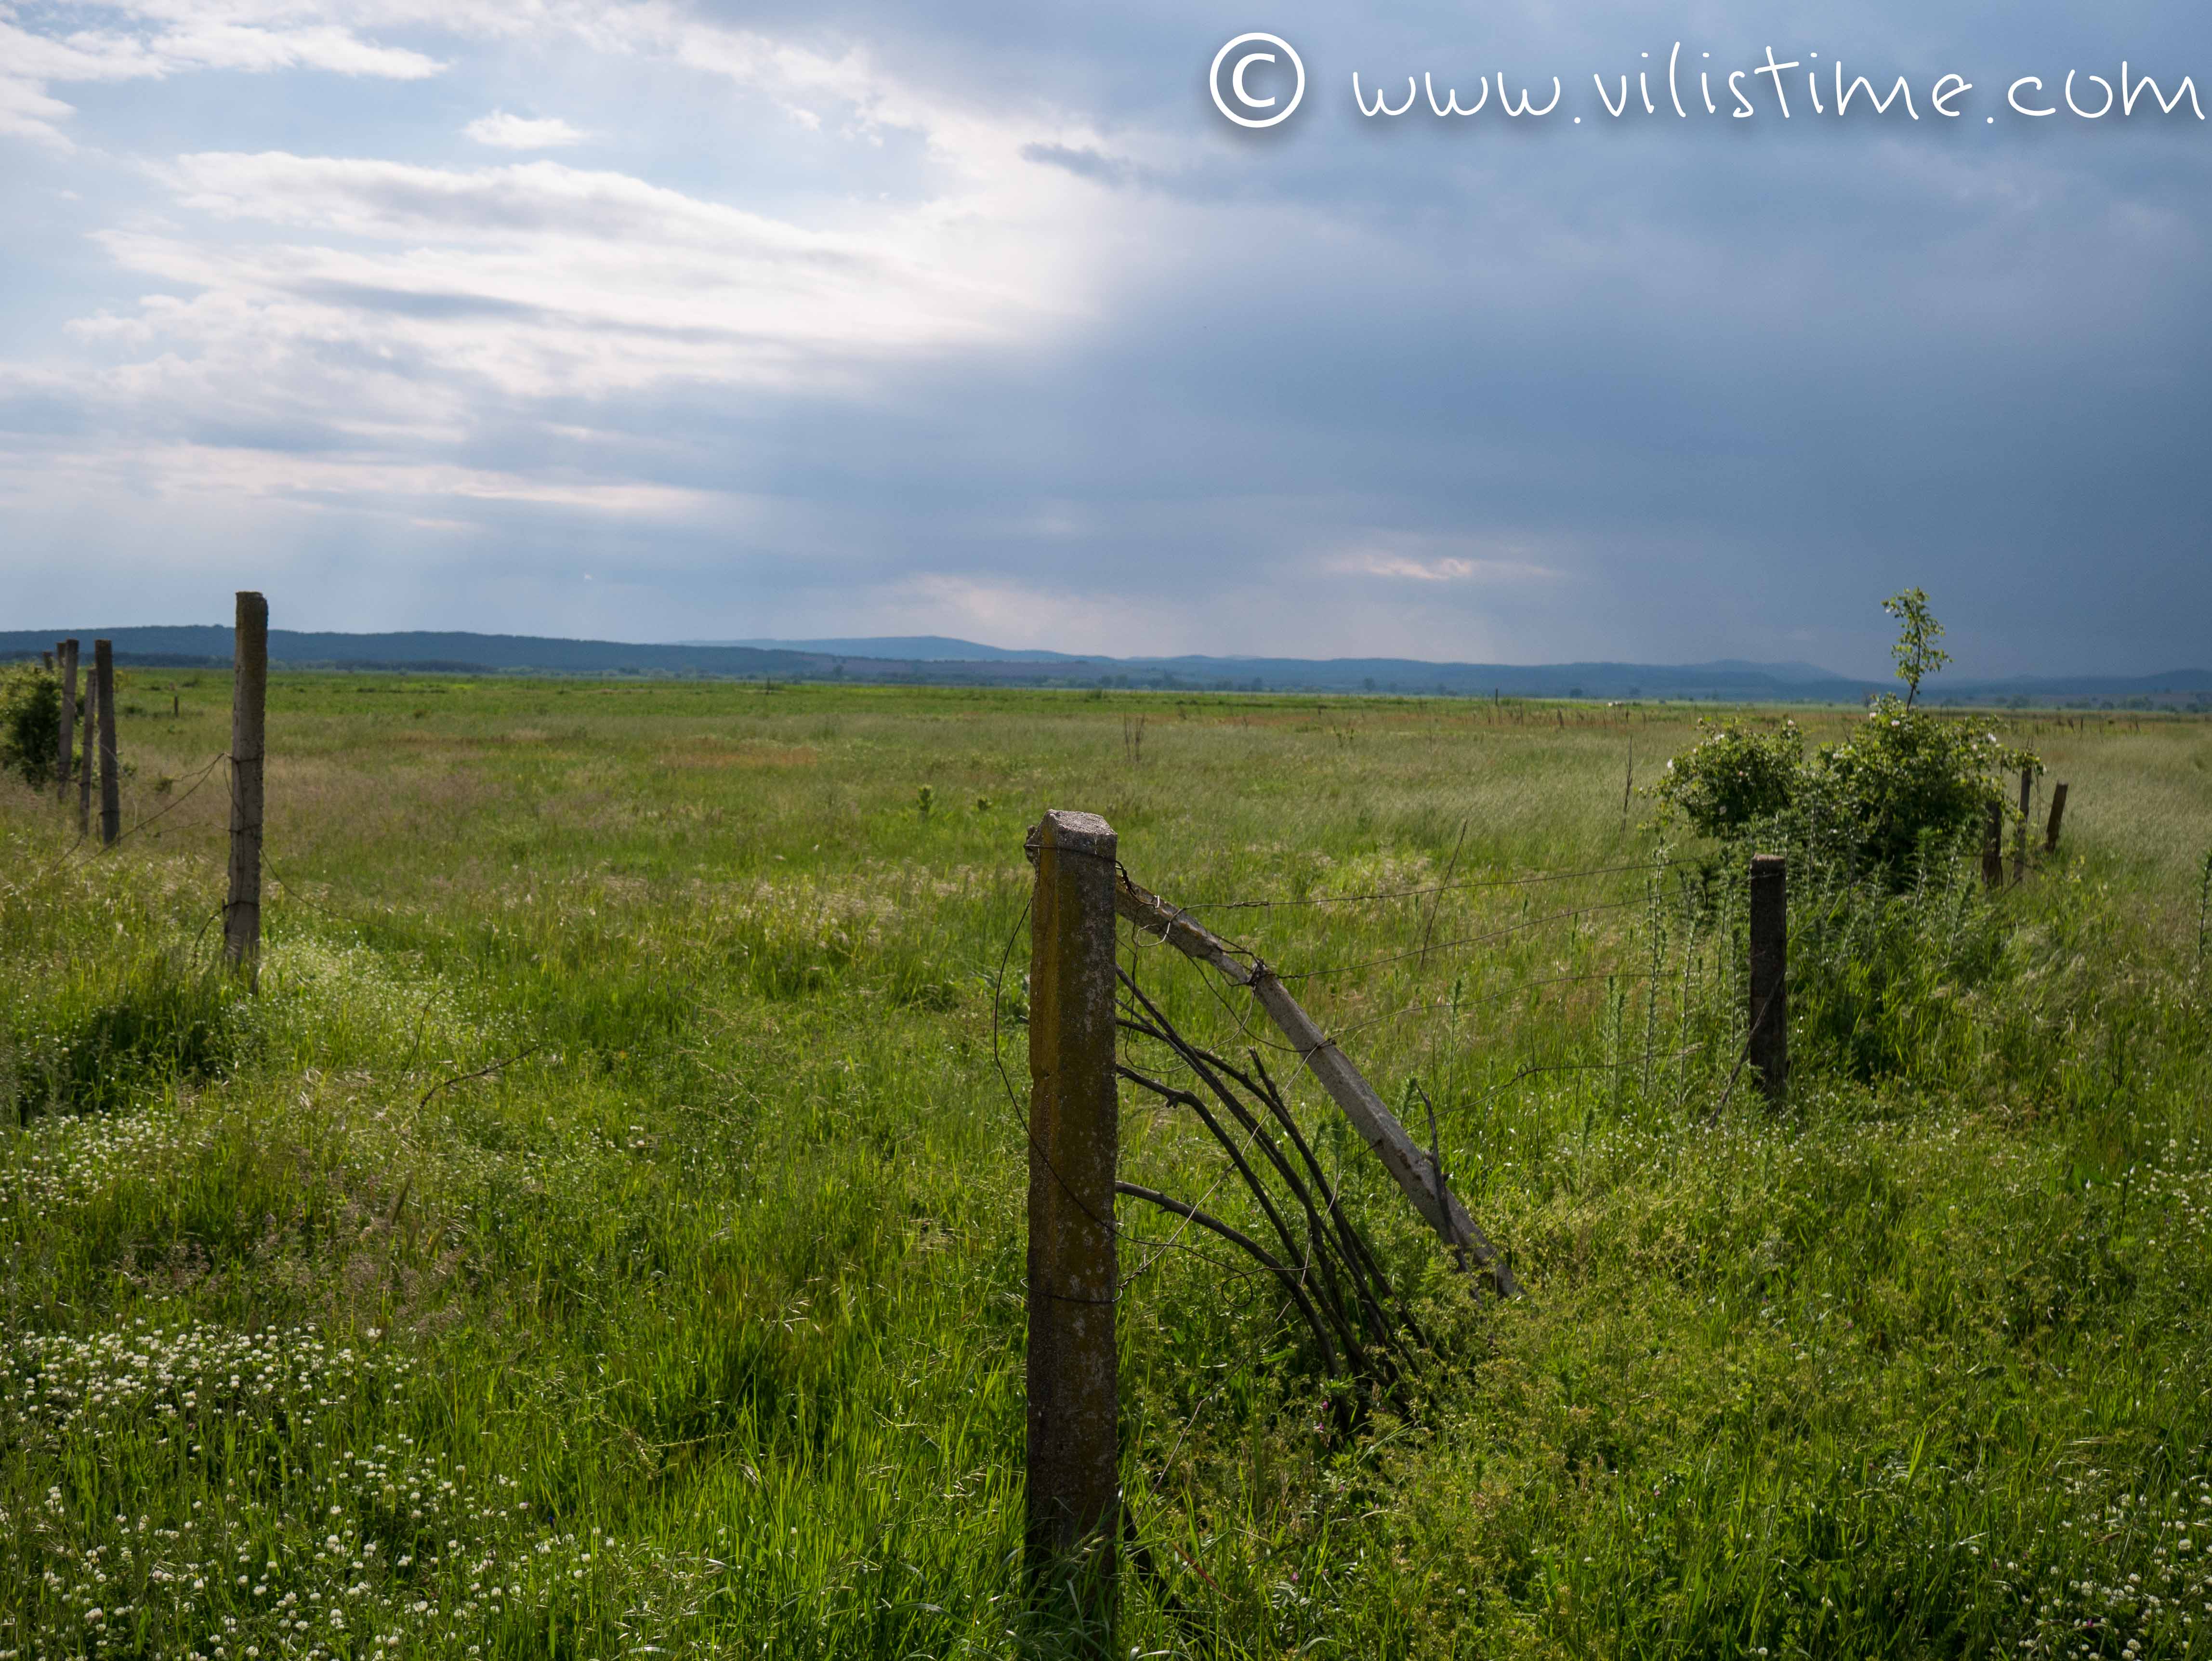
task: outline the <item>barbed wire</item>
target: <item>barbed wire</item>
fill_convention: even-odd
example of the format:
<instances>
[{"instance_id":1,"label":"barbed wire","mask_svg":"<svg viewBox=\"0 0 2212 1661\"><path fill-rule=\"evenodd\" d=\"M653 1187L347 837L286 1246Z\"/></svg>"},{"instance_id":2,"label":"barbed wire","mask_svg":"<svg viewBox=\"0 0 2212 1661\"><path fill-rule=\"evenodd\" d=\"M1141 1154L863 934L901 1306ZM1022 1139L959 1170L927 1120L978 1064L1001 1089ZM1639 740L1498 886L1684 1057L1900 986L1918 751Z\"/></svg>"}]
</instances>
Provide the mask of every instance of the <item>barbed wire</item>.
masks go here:
<instances>
[{"instance_id":1,"label":"barbed wire","mask_svg":"<svg viewBox=\"0 0 2212 1661\"><path fill-rule=\"evenodd\" d=\"M1474 1009L1504 1001L1547 986L1596 981L1628 981L1650 979L1661 971L1615 967L1579 974L1556 976L1520 983L1504 990L1477 998L1454 1001L1450 998L1421 1000L1334 1029L1331 1037L1338 1039L1425 1008Z\"/></svg>"},{"instance_id":2,"label":"barbed wire","mask_svg":"<svg viewBox=\"0 0 2212 1661\"><path fill-rule=\"evenodd\" d=\"M155 812L144 817L120 831L112 843L95 841L89 830L80 831L73 842L40 871L33 880L43 880L59 873L83 854L86 861L95 860L183 805L202 786L216 767L229 757L227 751L217 754L193 778L189 788Z\"/></svg>"},{"instance_id":3,"label":"barbed wire","mask_svg":"<svg viewBox=\"0 0 2212 1661\"><path fill-rule=\"evenodd\" d=\"M1165 1240L1139 1233L1122 1226L1117 1214L1103 1220L1078 1196L1036 1139L1029 1116L1006 1066L1001 1037L1000 1011L1014 944L1030 916L1032 901L1025 900L1005 939L999 972L993 984L991 1037L993 1059L1008 1110L1026 1148L1042 1160L1063 1193L1096 1225L1107 1230L1117 1239L1152 1249L1150 1256L1116 1281L1116 1299L1152 1270L1170 1250L1187 1252L1234 1279L1255 1278L1265 1271L1245 1269L1183 1239L1194 1222L1187 1214ZM1228 1178L1228 1171L1218 1171L1195 1204L1202 1209ZM1249 1153L1254 1133L1247 1133L1242 1152Z\"/></svg>"},{"instance_id":4,"label":"barbed wire","mask_svg":"<svg viewBox=\"0 0 2212 1661\"><path fill-rule=\"evenodd\" d=\"M1647 905L1648 899L1641 897L1607 903L1548 914L1460 939L1346 964L1325 965L1316 969L1276 973L1276 978L1285 983L1335 977L1415 958L1424 958L1432 952L1447 952L1487 942L1533 928L1599 913Z\"/></svg>"},{"instance_id":5,"label":"barbed wire","mask_svg":"<svg viewBox=\"0 0 2212 1661\"><path fill-rule=\"evenodd\" d=\"M1179 903L1182 910L1191 912L1245 910L1277 910L1353 904L1380 903L1473 890L1534 885L1596 876L1668 868L1670 861L1656 861L1555 872L1546 872L1510 878L1481 879L1358 894L1313 896L1294 898L1255 898L1207 899Z\"/></svg>"},{"instance_id":6,"label":"barbed wire","mask_svg":"<svg viewBox=\"0 0 2212 1661\"><path fill-rule=\"evenodd\" d=\"M1220 1262L1200 1248L1184 1244L1182 1238L1197 1220L1188 1211L1158 1252L1121 1280L1122 1291L1153 1269L1168 1249L1179 1247L1218 1265ZM1233 1165L1219 1169L1195 1202L1189 1202L1192 1212L1202 1210L1227 1181L1234 1168ZM1246 1132L1237 1154L1249 1158L1256 1141L1258 1131L1256 1125ZM1134 1004L1120 1001L1116 1009L1126 1015L1136 1013ZM1308 1262L1300 1264L1300 1284L1310 1266ZM1176 1066L1188 1072L1187 1065L1180 1056L1174 1057ZM1258 1274L1265 1272L1237 1270L1237 1274Z\"/></svg>"}]
</instances>

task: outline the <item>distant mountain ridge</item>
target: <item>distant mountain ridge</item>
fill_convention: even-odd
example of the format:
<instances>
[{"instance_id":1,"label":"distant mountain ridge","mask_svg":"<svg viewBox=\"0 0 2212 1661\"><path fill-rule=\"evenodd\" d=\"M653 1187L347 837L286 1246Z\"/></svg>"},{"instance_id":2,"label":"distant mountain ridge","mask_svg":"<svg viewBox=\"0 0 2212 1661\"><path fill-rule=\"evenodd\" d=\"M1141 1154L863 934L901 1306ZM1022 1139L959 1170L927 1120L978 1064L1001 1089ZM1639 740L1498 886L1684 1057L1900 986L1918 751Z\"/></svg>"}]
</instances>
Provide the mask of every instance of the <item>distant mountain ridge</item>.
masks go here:
<instances>
[{"instance_id":1,"label":"distant mountain ridge","mask_svg":"<svg viewBox=\"0 0 2212 1661\"><path fill-rule=\"evenodd\" d=\"M1039 649L1004 648L939 636L920 636L807 640L756 638L720 641L704 640L675 642L678 645L807 652L830 655L915 661L1034 661L1047 662L1079 660L1076 655Z\"/></svg>"},{"instance_id":2,"label":"distant mountain ridge","mask_svg":"<svg viewBox=\"0 0 2212 1661\"><path fill-rule=\"evenodd\" d=\"M932 684L1153 688L1160 690L1390 693L1425 696L1770 702L1856 703L1896 683L1853 678L1804 663L1762 664L1735 660L1684 666L1595 661L1547 665L1485 665L1389 658L1113 657L1018 651L931 636L789 642L641 643L452 631L361 634L270 630L270 660L282 666L361 671L697 677ZM1930 684L1936 702L2135 700L2201 704L2212 696L2212 670L2180 669L2148 676L2039 677ZM0 631L0 658L34 657L64 636L112 640L118 663L147 666L227 667L232 655L231 630L221 624Z\"/></svg>"}]
</instances>

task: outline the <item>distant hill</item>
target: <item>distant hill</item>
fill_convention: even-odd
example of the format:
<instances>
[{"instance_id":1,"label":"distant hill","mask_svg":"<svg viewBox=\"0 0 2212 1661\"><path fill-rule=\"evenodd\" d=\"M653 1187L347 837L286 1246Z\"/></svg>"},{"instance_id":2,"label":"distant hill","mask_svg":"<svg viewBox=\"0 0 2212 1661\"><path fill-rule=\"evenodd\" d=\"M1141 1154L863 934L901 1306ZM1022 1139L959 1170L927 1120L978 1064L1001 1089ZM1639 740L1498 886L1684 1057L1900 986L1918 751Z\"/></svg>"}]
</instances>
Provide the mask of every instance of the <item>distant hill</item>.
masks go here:
<instances>
[{"instance_id":1,"label":"distant hill","mask_svg":"<svg viewBox=\"0 0 2212 1661\"><path fill-rule=\"evenodd\" d=\"M1392 694L1431 696L1747 702L1855 703L1896 684L1846 678L1813 665L1726 660L1686 666L1594 661L1553 665L1486 665L1388 658L1305 659L1199 656L1127 659L1010 650L936 636L738 643L637 643L462 632L314 633L276 630L270 634L272 661L297 668L453 673L520 673L841 681L869 683ZM1931 688L1938 703L2140 703L2197 707L2212 701L2212 670L2176 670L2160 674L1951 681ZM224 667L231 661L231 630L222 624L0 632L0 659L33 657L65 635L112 639L118 663L144 666Z\"/></svg>"},{"instance_id":2,"label":"distant hill","mask_svg":"<svg viewBox=\"0 0 2212 1661\"><path fill-rule=\"evenodd\" d=\"M1069 654L1048 651L1003 648L944 636L920 636L809 640L752 639L685 642L678 644L794 651L842 656L924 662L952 661L1033 661L1049 662L1079 660Z\"/></svg>"}]
</instances>

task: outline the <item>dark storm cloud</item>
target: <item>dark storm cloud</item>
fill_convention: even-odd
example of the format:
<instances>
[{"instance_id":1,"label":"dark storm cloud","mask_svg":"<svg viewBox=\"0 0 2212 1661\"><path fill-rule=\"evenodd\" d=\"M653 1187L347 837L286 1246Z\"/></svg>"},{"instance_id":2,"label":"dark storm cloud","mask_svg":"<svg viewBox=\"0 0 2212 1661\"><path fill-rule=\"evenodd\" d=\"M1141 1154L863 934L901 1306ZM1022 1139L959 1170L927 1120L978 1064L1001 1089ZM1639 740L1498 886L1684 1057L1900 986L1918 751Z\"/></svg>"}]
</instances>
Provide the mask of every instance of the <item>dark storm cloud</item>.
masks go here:
<instances>
[{"instance_id":1,"label":"dark storm cloud","mask_svg":"<svg viewBox=\"0 0 2212 1661\"><path fill-rule=\"evenodd\" d=\"M1853 667L1869 663L1882 625L1873 599L1906 581L1936 587L1985 667L2142 666L2204 656L2198 623L2212 597L2201 548L2209 332L2197 295L2204 253L2208 137L2193 119L2039 128L2003 110L2002 87L2019 74L2153 72L2166 88L2212 62L2201 15L2179 6L2109 11L1841 5L1780 27L1750 8L1701 8L1695 23L1621 9L1472 19L1458 8L1136 9L1115 18L973 8L955 19L836 7L793 23L908 54L933 76L1007 99L1082 97L1104 143L1030 148L1037 163L1212 205L1176 259L1115 293L1109 323L1018 373L952 364L893 390L868 414L785 407L755 438L762 483L819 475L813 445L846 435L823 496L886 577L907 562L1031 583L1040 568L1100 571L1103 587L1170 584L1202 611L1362 537L1510 545L1573 581L1553 595L1508 599L1437 583L1423 606L1516 617L1527 654L1692 654L1808 642ZM1678 32L1731 69L1820 52L1884 89L1905 75L1923 119L1817 123L1803 101L1742 124L1601 119L1589 82L1662 64ZM1561 78L1583 129L1363 120L1344 84L1364 64L1368 85L1426 68ZM1202 64L1218 41L1255 26L1285 33L1307 57L1310 104L1285 131L1237 134L1203 104ZM1054 502L1070 525L1053 544L971 503ZM1179 135L1171 167L1117 155L1116 132ZM1954 70L1975 83L1954 125L1929 108L1929 86Z\"/></svg>"}]
</instances>

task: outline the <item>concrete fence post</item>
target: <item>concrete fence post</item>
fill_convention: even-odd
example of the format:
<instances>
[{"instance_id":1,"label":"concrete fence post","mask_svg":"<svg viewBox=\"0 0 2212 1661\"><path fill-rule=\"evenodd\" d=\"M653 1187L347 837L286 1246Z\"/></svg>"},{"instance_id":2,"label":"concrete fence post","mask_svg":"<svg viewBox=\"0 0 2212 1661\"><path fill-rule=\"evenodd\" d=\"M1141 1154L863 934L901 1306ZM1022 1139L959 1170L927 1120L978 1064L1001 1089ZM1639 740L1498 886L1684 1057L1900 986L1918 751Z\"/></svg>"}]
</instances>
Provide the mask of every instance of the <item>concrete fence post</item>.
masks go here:
<instances>
[{"instance_id":1,"label":"concrete fence post","mask_svg":"<svg viewBox=\"0 0 2212 1661\"><path fill-rule=\"evenodd\" d=\"M263 844L268 607L261 593L241 590L236 594L233 727L230 763L232 785L228 900L223 918L226 959L257 987L260 934L261 873Z\"/></svg>"},{"instance_id":2,"label":"concrete fence post","mask_svg":"<svg viewBox=\"0 0 2212 1661\"><path fill-rule=\"evenodd\" d=\"M1060 1604L1064 1586L1086 1647L1104 1654L1113 1634L1119 1516L1116 1348L1117 1259L1114 1216L1118 1148L1118 1101L1115 1074L1116 834L1103 818L1088 813L1050 809L1032 833L1036 855L1029 1031L1032 1091L1029 1130L1026 1575L1033 1599Z\"/></svg>"},{"instance_id":3,"label":"concrete fence post","mask_svg":"<svg viewBox=\"0 0 2212 1661\"><path fill-rule=\"evenodd\" d=\"M100 834L102 845L112 845L120 836L119 783L113 693L112 642L98 638L94 642L94 679L98 708L98 756L100 772Z\"/></svg>"},{"instance_id":4,"label":"concrete fence post","mask_svg":"<svg viewBox=\"0 0 2212 1661\"><path fill-rule=\"evenodd\" d=\"M1779 1106L1785 1098L1788 1072L1787 931L1788 928L1786 859L1782 855L1753 855L1750 867L1748 1013L1748 1057L1770 1104Z\"/></svg>"},{"instance_id":5,"label":"concrete fence post","mask_svg":"<svg viewBox=\"0 0 2212 1661\"><path fill-rule=\"evenodd\" d=\"M76 771L78 788L77 830L80 840L89 835L91 800L95 770L98 689L96 675L88 672L79 715L81 739Z\"/></svg>"},{"instance_id":6,"label":"concrete fence post","mask_svg":"<svg viewBox=\"0 0 2212 1661\"><path fill-rule=\"evenodd\" d=\"M57 800L66 806L68 788L72 777L75 752L80 642L73 638L59 642L58 669L59 702Z\"/></svg>"}]
</instances>

